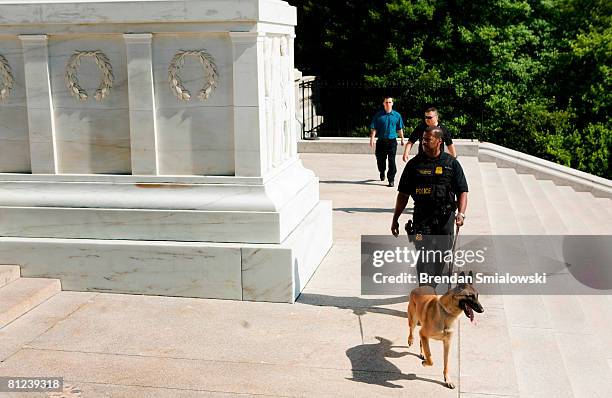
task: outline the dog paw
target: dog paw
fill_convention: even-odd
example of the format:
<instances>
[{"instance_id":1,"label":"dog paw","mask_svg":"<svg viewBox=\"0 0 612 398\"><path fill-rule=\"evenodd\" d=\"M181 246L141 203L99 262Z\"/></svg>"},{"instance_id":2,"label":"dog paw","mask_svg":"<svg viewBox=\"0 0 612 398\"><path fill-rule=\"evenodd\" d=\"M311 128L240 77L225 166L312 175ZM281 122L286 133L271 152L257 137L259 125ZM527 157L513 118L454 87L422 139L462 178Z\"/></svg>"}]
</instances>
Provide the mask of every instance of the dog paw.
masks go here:
<instances>
[{"instance_id":1,"label":"dog paw","mask_svg":"<svg viewBox=\"0 0 612 398\"><path fill-rule=\"evenodd\" d=\"M454 383L453 383L449 381L448 381L445 383L447 388L451 389L455 389L456 388Z\"/></svg>"},{"instance_id":2,"label":"dog paw","mask_svg":"<svg viewBox=\"0 0 612 398\"><path fill-rule=\"evenodd\" d=\"M407 343L409 347L412 346L414 339L410 337L409 336Z\"/></svg>"},{"instance_id":3,"label":"dog paw","mask_svg":"<svg viewBox=\"0 0 612 398\"><path fill-rule=\"evenodd\" d=\"M431 366L433 365L433 361L428 362L427 360L423 360L422 362L422 366L427 367L427 366Z\"/></svg>"}]
</instances>

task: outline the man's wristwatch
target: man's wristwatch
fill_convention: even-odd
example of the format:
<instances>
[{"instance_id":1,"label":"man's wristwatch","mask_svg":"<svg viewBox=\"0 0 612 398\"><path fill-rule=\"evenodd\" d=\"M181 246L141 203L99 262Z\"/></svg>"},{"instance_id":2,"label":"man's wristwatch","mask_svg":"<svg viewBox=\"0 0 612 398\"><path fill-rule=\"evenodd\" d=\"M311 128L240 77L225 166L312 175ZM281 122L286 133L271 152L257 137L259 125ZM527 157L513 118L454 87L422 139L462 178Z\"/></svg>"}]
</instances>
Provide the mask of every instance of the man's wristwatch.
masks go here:
<instances>
[{"instance_id":1,"label":"man's wristwatch","mask_svg":"<svg viewBox=\"0 0 612 398\"><path fill-rule=\"evenodd\" d=\"M457 213L457 216L461 216L464 220L466 217L464 213L463 213Z\"/></svg>"}]
</instances>

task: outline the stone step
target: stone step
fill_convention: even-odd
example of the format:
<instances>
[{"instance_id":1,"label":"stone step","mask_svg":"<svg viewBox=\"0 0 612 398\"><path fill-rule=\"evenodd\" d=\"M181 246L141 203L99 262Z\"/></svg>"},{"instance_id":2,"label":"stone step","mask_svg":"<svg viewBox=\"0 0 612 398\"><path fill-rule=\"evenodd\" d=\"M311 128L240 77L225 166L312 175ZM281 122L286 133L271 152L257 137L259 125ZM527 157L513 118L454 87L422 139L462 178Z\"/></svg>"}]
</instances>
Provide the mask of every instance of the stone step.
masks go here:
<instances>
[{"instance_id":1,"label":"stone step","mask_svg":"<svg viewBox=\"0 0 612 398\"><path fill-rule=\"evenodd\" d=\"M559 206L567 209L569 206L575 214L576 219L566 219L565 222L569 225L570 229L577 221L579 224L583 234L595 234L598 229L597 225L595 225L596 218L594 218L594 214L589 207L582 196L577 195L577 192L572 188L568 186L556 186L559 195L562 199L560 201Z\"/></svg>"},{"instance_id":2,"label":"stone step","mask_svg":"<svg viewBox=\"0 0 612 398\"><path fill-rule=\"evenodd\" d=\"M480 163L484 190L489 218L493 234L498 235L516 235L520 233L520 229L516 220L512 214L511 208L505 188L504 183L501 178L495 163Z\"/></svg>"},{"instance_id":3,"label":"stone step","mask_svg":"<svg viewBox=\"0 0 612 398\"><path fill-rule=\"evenodd\" d=\"M0 265L0 288L14 281L20 277L20 267L15 265Z\"/></svg>"},{"instance_id":4,"label":"stone step","mask_svg":"<svg viewBox=\"0 0 612 398\"><path fill-rule=\"evenodd\" d=\"M61 286L60 281L56 279L38 278L20 278L5 286L0 289L0 329L40 304L52 296L61 291Z\"/></svg>"},{"instance_id":5,"label":"stone step","mask_svg":"<svg viewBox=\"0 0 612 398\"><path fill-rule=\"evenodd\" d=\"M484 196L482 178L477 157L460 157L459 160L467 180L469 189L468 198L468 204L466 212L466 221L461 230L461 234L470 235L489 235L491 232L488 213L487 214L486 200Z\"/></svg>"},{"instance_id":6,"label":"stone step","mask_svg":"<svg viewBox=\"0 0 612 398\"><path fill-rule=\"evenodd\" d=\"M526 397L573 397L572 388L546 307L541 295L503 295L503 303L512 349L512 357L517 378L519 395ZM521 226L514 215L521 213L513 208L522 209L521 204L528 205L523 199L516 199L518 192L512 192L513 201L509 192L520 188L511 172L501 171L494 165L482 162L481 167L493 235L522 235ZM541 229L535 221L530 221L530 228ZM506 186L504 179L511 181L510 186ZM532 204L533 211L538 208Z\"/></svg>"},{"instance_id":7,"label":"stone step","mask_svg":"<svg viewBox=\"0 0 612 398\"><path fill-rule=\"evenodd\" d=\"M559 255L547 241L545 236L546 229L539 217L538 209L531 201L519 177L513 169L499 169L500 175L506 186L509 200L516 218L522 221L518 222L521 235L539 235L534 239L525 239L524 243L528 253L544 258L549 258L561 260ZM540 311L533 311L533 307L525 307L526 313L521 315L522 321L528 321L527 327L534 326L550 327L558 331L575 331L575 325L584 325L584 315L576 298L569 293L565 295L542 295L540 300L530 299L542 305L536 308ZM557 282L565 285L574 281L572 280L557 278ZM531 264L530 269L536 270L539 264ZM549 204L540 201L540 206L549 206ZM564 311L557 311L562 307ZM511 299L517 301L516 297Z\"/></svg>"},{"instance_id":8,"label":"stone step","mask_svg":"<svg viewBox=\"0 0 612 398\"><path fill-rule=\"evenodd\" d=\"M597 354L593 356L595 365L589 364L589 368L594 365L594 370L586 373L593 376L607 376L607 381L612 380L612 367L608 366L608 373L603 375L599 366L612 358L612 334L608 331L612 330L612 314L609 310L612 300L612 295L578 295L577 298L586 317L586 323L589 329L587 333L585 345L595 345ZM593 197L590 193L576 192L578 205L589 220L586 224L592 234L612 235L612 210L612 199ZM602 383L593 381L592 386L597 386ZM585 391L591 391L588 387L585 382ZM562 189L564 191L569 193L568 189ZM580 363L578 357L576 363Z\"/></svg>"},{"instance_id":9,"label":"stone step","mask_svg":"<svg viewBox=\"0 0 612 398\"><path fill-rule=\"evenodd\" d=\"M545 229L538 216L537 210L529 198L519 178L514 169L506 168L498 168L499 178L503 181L509 204L509 210L517 221L518 233L522 235L545 235ZM507 311L512 315L510 325L520 327L533 327L552 328L554 323L547 310L546 297L535 295L513 296L503 298L509 305ZM538 253L551 256L554 254L545 252L547 248L543 239L524 239L525 254ZM579 308L578 302L574 302L574 307ZM528 269L533 269L532 265L527 264Z\"/></svg>"},{"instance_id":10,"label":"stone step","mask_svg":"<svg viewBox=\"0 0 612 398\"><path fill-rule=\"evenodd\" d=\"M586 223L593 234L602 235L612 235L612 213L609 213L605 206L600 206L595 197L590 192L574 192L577 202L586 218ZM605 200L610 201L610 199L602 198Z\"/></svg>"},{"instance_id":11,"label":"stone step","mask_svg":"<svg viewBox=\"0 0 612 398\"><path fill-rule=\"evenodd\" d=\"M0 363L4 361L13 354L32 341L52 328L80 308L87 305L99 293L62 291L42 303L33 310L26 313L3 328L0 329L0 359Z\"/></svg>"},{"instance_id":12,"label":"stone step","mask_svg":"<svg viewBox=\"0 0 612 398\"><path fill-rule=\"evenodd\" d=\"M567 228L560 215L552 205L546 194L544 192L540 184L542 180L536 180L533 175L523 174L517 176L522 184L525 191L537 212L537 214L547 234L558 235L566 234L568 232Z\"/></svg>"},{"instance_id":13,"label":"stone step","mask_svg":"<svg viewBox=\"0 0 612 398\"><path fill-rule=\"evenodd\" d=\"M575 200L572 194L574 191L569 187L556 186L552 181L546 180L540 180L539 182L542 189L552 205L561 217L561 219L567 227L567 233L570 235L577 235L590 234L590 230L586 224L581 211L577 208Z\"/></svg>"},{"instance_id":14,"label":"stone step","mask_svg":"<svg viewBox=\"0 0 612 398\"><path fill-rule=\"evenodd\" d=\"M546 233L541 221L538 216L538 212L532 203L524 187L514 169L508 168L499 168L498 171L508 194L508 198L513 209L521 234L528 235L538 235Z\"/></svg>"},{"instance_id":15,"label":"stone step","mask_svg":"<svg viewBox=\"0 0 612 398\"><path fill-rule=\"evenodd\" d=\"M607 397L612 389L612 370L608 364L609 359L612 358L612 336L609 331L612 326L612 314L610 314L610 304L606 296L592 295L576 295L577 299L581 304L584 311L589 331L585 333L556 333L557 343L562 349L566 368L572 376L570 379L575 397ZM580 325L575 325L578 330ZM560 307L560 311L565 310Z\"/></svg>"},{"instance_id":16,"label":"stone step","mask_svg":"<svg viewBox=\"0 0 612 398\"><path fill-rule=\"evenodd\" d=\"M612 217L612 199L607 198L603 198L593 197L597 209L601 209L606 212L609 217Z\"/></svg>"},{"instance_id":17,"label":"stone step","mask_svg":"<svg viewBox=\"0 0 612 398\"><path fill-rule=\"evenodd\" d=\"M460 376L460 395L489 396L483 394L495 394L513 396L518 395L518 386L513 361L506 358L512 358L512 346L508 331L508 327L502 300L499 295L481 295L479 299L485 308L485 313L478 317L479 323L475 326L461 317L459 321L459 330L460 336L459 347L461 363ZM461 234L470 235L491 235L491 229L483 188L483 180L477 158L469 157L460 157L460 161L467 179L469 188L466 224L461 230ZM482 377L487 374L496 375L495 377Z\"/></svg>"},{"instance_id":18,"label":"stone step","mask_svg":"<svg viewBox=\"0 0 612 398\"><path fill-rule=\"evenodd\" d=\"M489 394L517 396L519 390L513 357L513 345L509 332L508 319L504 308L503 297L497 296L491 296L480 299L486 311L478 318L479 322L477 326L461 320L460 335L461 382L460 394ZM476 233L490 235L499 226L498 219L494 215L499 209L496 203L490 204L487 193L492 185L499 187L499 179L491 178L496 166L492 163L486 164L483 171L483 163L478 163L479 174L466 172L470 189L465 230L469 228L473 218L472 213L487 215L487 220L479 221L480 225ZM482 377L483 374L499 375L499 377Z\"/></svg>"},{"instance_id":19,"label":"stone step","mask_svg":"<svg viewBox=\"0 0 612 398\"><path fill-rule=\"evenodd\" d=\"M575 295L572 291L573 283L568 283L566 295L546 295L542 296L567 373L574 397L586 397L601 396L602 392L609 391L612 380L612 373L606 363L606 352L601 349L612 341L605 332L609 330L606 320L598 310L594 311L598 316L591 313L592 307L585 311L585 303L595 303L600 311L602 303L606 303L606 298L601 296L585 296ZM537 192L538 185L543 185L542 191L546 199L555 198L556 205L538 195L530 197L539 204L538 209L547 208L555 208L567 214L576 214L573 218L559 217L555 224L562 223L560 230L573 230L576 217L582 232L598 232L586 221L593 218L589 213L592 203L587 200L593 196L589 193L577 193L569 186L552 186L550 182L538 181L533 185L533 179L523 176L518 178L533 192ZM554 225L548 232L556 232ZM543 246L542 251L548 250ZM537 211L538 216L543 213Z\"/></svg>"},{"instance_id":20,"label":"stone step","mask_svg":"<svg viewBox=\"0 0 612 398\"><path fill-rule=\"evenodd\" d=\"M612 359L612 333L609 332L612 330L612 313L610 310L611 304L609 298L612 296L594 295L579 295L578 298L581 304L589 326L592 332L590 336L593 341L597 344L600 355L608 360ZM608 370L612 371L612 368Z\"/></svg>"},{"instance_id":21,"label":"stone step","mask_svg":"<svg viewBox=\"0 0 612 398\"><path fill-rule=\"evenodd\" d=\"M520 176L515 174L515 178L522 186L517 186L512 182L513 189L508 189L510 197L521 206L514 206L515 214L521 214L526 223L521 223L521 229L524 234L531 234L537 231L537 235L568 230L561 216L555 214L554 207L540 188L539 181L530 176ZM551 325L556 331L567 332L576 332L577 328L584 332L588 330L585 319L580 303L570 290L565 295L545 295L541 297L547 309ZM561 253L554 250L552 246L548 244L542 235L539 239L527 240L526 244L531 252L535 253L544 258L551 258L563 262ZM556 283L571 290L571 286L576 282L569 274L566 279L558 278L553 281L549 279L549 283ZM542 233L529 227L539 220L543 229ZM528 192L534 194L529 196L528 203L521 202L521 195ZM553 221L554 225L550 229L545 222L547 217ZM550 209L545 214L540 209ZM512 178L510 174L505 178ZM564 310L559 311L560 307Z\"/></svg>"}]
</instances>

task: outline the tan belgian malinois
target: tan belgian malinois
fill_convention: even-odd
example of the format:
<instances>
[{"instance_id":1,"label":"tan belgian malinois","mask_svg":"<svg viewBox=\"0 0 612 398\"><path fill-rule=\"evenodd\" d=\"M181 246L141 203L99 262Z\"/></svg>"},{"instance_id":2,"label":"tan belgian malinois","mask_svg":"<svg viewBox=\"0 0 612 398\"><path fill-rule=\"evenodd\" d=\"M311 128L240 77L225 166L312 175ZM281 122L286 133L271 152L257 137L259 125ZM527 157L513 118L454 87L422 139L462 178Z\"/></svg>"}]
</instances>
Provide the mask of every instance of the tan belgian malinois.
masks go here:
<instances>
[{"instance_id":1,"label":"tan belgian malinois","mask_svg":"<svg viewBox=\"0 0 612 398\"><path fill-rule=\"evenodd\" d=\"M478 293L475 287L470 283L468 284L459 284L442 296L437 296L434 289L429 286L424 286L413 289L410 295L407 313L409 330L408 346L412 346L414 339L413 332L417 322L421 327L419 332L420 338L420 356L423 366L433 366L429 343L429 339L442 340L444 348L444 380L448 388L456 388L450 378L448 368L449 351L453 334L453 325L462 311L473 323L475 311L481 314L484 310L478 299ZM469 271L469 280L473 281L473 273ZM460 273L461 280L465 278L465 272Z\"/></svg>"}]
</instances>

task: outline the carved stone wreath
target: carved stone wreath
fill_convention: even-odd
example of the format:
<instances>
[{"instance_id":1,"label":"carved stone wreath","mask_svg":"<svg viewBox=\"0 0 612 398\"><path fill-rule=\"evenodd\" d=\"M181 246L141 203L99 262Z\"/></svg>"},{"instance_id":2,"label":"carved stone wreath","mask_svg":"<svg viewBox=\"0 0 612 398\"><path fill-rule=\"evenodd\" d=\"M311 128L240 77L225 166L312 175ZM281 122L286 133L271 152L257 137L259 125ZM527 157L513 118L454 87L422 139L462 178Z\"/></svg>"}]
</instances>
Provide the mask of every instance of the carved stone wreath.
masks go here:
<instances>
[{"instance_id":1,"label":"carved stone wreath","mask_svg":"<svg viewBox=\"0 0 612 398\"><path fill-rule=\"evenodd\" d=\"M94 51L75 51L67 63L65 76L66 84L70 94L82 101L86 100L88 96L87 92L79 85L77 74L82 58L89 57L93 58L101 73L101 81L95 95L96 100L101 101L109 95L113 85L114 77L112 71L112 67L108 58L101 50Z\"/></svg>"},{"instance_id":2,"label":"carved stone wreath","mask_svg":"<svg viewBox=\"0 0 612 398\"><path fill-rule=\"evenodd\" d=\"M191 98L191 94L184 86L179 73L180 70L184 64L185 58L189 56L196 57L203 66L205 75L205 84L199 92L198 97L202 102L206 101L210 96L212 92L218 85L218 75L216 65L212 56L203 50L180 50L171 60L168 70L168 82L173 93L180 101L189 101Z\"/></svg>"},{"instance_id":3,"label":"carved stone wreath","mask_svg":"<svg viewBox=\"0 0 612 398\"><path fill-rule=\"evenodd\" d=\"M9 64L4 56L0 55L0 103L5 102L8 98L11 90L13 89L15 81Z\"/></svg>"}]
</instances>

